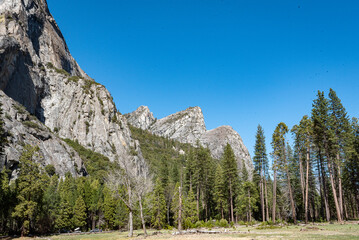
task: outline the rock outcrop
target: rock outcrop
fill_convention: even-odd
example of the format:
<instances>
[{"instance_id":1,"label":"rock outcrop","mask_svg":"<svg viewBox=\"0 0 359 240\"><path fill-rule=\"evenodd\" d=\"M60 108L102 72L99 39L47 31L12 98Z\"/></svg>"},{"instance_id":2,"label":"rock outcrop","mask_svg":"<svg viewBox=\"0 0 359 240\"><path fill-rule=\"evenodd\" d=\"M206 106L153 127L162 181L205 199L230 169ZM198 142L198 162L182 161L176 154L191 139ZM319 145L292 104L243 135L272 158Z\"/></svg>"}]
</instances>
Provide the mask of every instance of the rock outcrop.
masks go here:
<instances>
[{"instance_id":1,"label":"rock outcrop","mask_svg":"<svg viewBox=\"0 0 359 240\"><path fill-rule=\"evenodd\" d=\"M253 164L248 150L244 144L242 139L238 133L230 126L221 126L212 130L206 131L200 138L200 143L205 146L210 150L213 157L219 159L220 159L223 154L225 145L228 143L230 144L237 159L238 168L242 170L243 162L246 167L250 175L253 169Z\"/></svg>"},{"instance_id":2,"label":"rock outcrop","mask_svg":"<svg viewBox=\"0 0 359 240\"><path fill-rule=\"evenodd\" d=\"M34 146L38 146L39 148L38 154L34 156L36 161L43 167L47 165L52 164L55 168L57 173L61 176L63 176L68 172L75 176L87 173L78 154L55 134L49 131L47 127L42 124L37 118L26 111L24 107L10 98L0 90L0 100L4 114L4 128L7 133L8 142L5 151L5 158L0 163L1 170L5 164L10 170L16 170L23 150L24 146L28 144ZM16 171L14 171L12 176L16 176Z\"/></svg>"},{"instance_id":3,"label":"rock outcrop","mask_svg":"<svg viewBox=\"0 0 359 240\"><path fill-rule=\"evenodd\" d=\"M175 139L183 143L187 143L196 144L196 142L205 131L206 133L206 128L203 116L202 111L199 107L191 107L183 111L178 112L163 118L156 121L149 129L153 134L167 137L171 139Z\"/></svg>"},{"instance_id":4,"label":"rock outcrop","mask_svg":"<svg viewBox=\"0 0 359 240\"><path fill-rule=\"evenodd\" d=\"M142 106L134 112L124 115L127 117L129 124L137 127L141 126L142 129L146 129L156 135L174 139L183 143L189 143L196 147L198 141L202 146L206 147L210 150L213 157L217 159L221 158L225 147L229 142L235 154L239 169L241 169L244 164L250 174L253 169L253 164L250 155L239 134L230 126L222 126L212 130L207 130L206 128L202 111L200 107L191 107L183 111L178 112L158 120L148 125L146 121L145 123L143 115L138 113L143 112L141 109L146 109L147 114L150 112L147 107ZM153 116L152 112L150 115Z\"/></svg>"},{"instance_id":5,"label":"rock outcrop","mask_svg":"<svg viewBox=\"0 0 359 240\"><path fill-rule=\"evenodd\" d=\"M125 115L128 120L134 127L139 128L143 130L148 129L156 120L153 115L152 113L147 106L139 106L135 111L130 114L127 114Z\"/></svg>"},{"instance_id":6,"label":"rock outcrop","mask_svg":"<svg viewBox=\"0 0 359 240\"><path fill-rule=\"evenodd\" d=\"M128 158L130 149L137 149L138 153L134 161L138 163L139 172L146 165L139 149L138 143L131 138L131 134L125 117L118 112L110 94L105 87L97 83L85 74L73 58L59 29L47 6L46 0L0 0L0 89L9 97L23 105L29 113L34 115L53 132L57 133L60 138L69 138L77 141L83 146L107 156L112 161L120 161ZM65 165L71 158L62 157L53 160ZM38 144L43 144L40 139Z\"/></svg>"}]
</instances>

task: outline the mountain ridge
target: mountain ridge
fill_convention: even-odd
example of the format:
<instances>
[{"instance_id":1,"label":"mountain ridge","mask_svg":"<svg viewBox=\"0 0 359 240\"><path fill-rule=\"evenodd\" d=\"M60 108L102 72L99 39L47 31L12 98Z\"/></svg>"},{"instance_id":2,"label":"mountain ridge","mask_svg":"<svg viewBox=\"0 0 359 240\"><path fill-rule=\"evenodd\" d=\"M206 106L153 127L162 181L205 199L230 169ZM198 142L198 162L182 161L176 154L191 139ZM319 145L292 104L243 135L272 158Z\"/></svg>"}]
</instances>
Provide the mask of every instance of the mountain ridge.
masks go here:
<instances>
[{"instance_id":1,"label":"mountain ridge","mask_svg":"<svg viewBox=\"0 0 359 240\"><path fill-rule=\"evenodd\" d=\"M189 143L193 146L196 146L198 141L203 146L208 148L211 152L212 156L217 159L221 158L225 147L228 142L231 145L236 157L238 168L242 170L243 162L250 176L253 170L253 164L249 153L240 135L230 126L220 126L214 129L207 130L201 108L197 106L195 107L190 107L182 111L177 112L163 118L157 120L155 119L147 106L141 106L131 113L124 114L130 124L141 129L150 131L152 134L165 137L176 140L182 143ZM147 118L144 116L151 116L151 118ZM149 120L151 124L147 124ZM146 123L143 122L145 119Z\"/></svg>"}]
</instances>

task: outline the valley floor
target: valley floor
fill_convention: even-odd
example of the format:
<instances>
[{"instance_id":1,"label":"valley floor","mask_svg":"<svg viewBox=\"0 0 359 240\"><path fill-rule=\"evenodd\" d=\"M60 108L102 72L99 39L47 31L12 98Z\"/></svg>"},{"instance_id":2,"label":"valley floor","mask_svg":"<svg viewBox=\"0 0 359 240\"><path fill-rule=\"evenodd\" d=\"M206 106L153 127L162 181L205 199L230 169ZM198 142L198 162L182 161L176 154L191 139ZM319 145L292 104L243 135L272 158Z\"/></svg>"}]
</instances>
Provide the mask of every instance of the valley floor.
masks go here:
<instances>
[{"instance_id":1,"label":"valley floor","mask_svg":"<svg viewBox=\"0 0 359 240\"><path fill-rule=\"evenodd\" d=\"M355 221L347 222L343 225L337 224L328 224L328 223L309 225L286 226L272 229L259 229L256 227L237 226L236 228L226 229L211 229L214 231L221 231L224 233L216 234L195 234L173 235L174 231L164 230L160 232L156 232L155 230L149 230L149 236L145 239L166 239L183 240L192 239L196 240L209 239L286 239L299 239L303 240L308 239L338 239L342 240L353 239L359 239L359 222ZM84 240L99 239L104 240L129 239L127 236L128 232L117 232L90 234L66 235L61 235L39 238L36 239L71 240ZM144 239L143 232L139 230L135 231L133 239ZM23 239L32 239L30 238L20 238Z\"/></svg>"}]
</instances>

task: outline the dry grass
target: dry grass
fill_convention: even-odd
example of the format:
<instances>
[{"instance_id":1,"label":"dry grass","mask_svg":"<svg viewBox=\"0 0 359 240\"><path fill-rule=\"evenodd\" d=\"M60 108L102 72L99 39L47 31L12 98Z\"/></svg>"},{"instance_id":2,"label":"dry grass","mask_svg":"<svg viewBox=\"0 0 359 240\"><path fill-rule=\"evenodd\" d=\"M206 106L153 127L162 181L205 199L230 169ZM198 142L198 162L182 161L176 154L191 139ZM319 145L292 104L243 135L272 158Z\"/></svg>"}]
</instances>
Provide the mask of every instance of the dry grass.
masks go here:
<instances>
[{"instance_id":1,"label":"dry grass","mask_svg":"<svg viewBox=\"0 0 359 240\"><path fill-rule=\"evenodd\" d=\"M342 225L338 224L323 224L288 226L272 229L259 229L255 226L238 226L234 229L215 229L224 233L219 234L199 234L177 235L171 235L175 231L165 230L155 234L156 230L148 230L149 235L146 239L159 239L187 240L222 239L291 239L298 239L302 240L311 239L326 239L324 240L337 239L343 240L352 239L359 239L359 226L358 222L348 222ZM71 240L85 240L100 239L106 240L129 239L127 236L128 232L111 232L109 233L86 234L76 235L60 235L38 238L36 239ZM130 239L144 239L142 231L138 230L134 232L136 236ZM29 238L21 238L24 239L31 239Z\"/></svg>"}]
</instances>

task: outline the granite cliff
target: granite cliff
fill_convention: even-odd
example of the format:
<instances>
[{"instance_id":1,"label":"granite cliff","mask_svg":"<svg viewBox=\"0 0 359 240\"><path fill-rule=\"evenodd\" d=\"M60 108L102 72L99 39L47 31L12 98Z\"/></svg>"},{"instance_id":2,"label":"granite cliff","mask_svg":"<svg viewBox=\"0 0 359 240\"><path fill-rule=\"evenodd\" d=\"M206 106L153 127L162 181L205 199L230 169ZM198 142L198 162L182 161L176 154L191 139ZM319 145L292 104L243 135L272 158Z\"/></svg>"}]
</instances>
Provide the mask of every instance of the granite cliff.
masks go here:
<instances>
[{"instance_id":1,"label":"granite cliff","mask_svg":"<svg viewBox=\"0 0 359 240\"><path fill-rule=\"evenodd\" d=\"M37 118L41 127L50 137L50 141L41 139L35 140L29 130L22 127L27 118L18 117L15 113L14 104L5 104L8 112L12 113L13 125L20 126L18 131L13 132L8 138L10 142L18 143L19 134L23 134L29 143L41 145L48 144L47 148L39 148L42 155L52 155L52 162L56 166L69 166L63 169L56 168L60 174L68 170L75 174L75 169L70 166L73 159L67 156L65 150L69 148L61 139L66 138L78 141L81 145L106 156L112 161L120 161L128 158L130 149L134 149L139 153L132 158L139 171L146 165L139 149L138 143L131 138L131 133L128 127L126 118L118 112L111 96L105 87L97 83L82 70L71 55L59 28L49 11L46 0L0 0L0 89L5 103L13 100L24 106L29 115ZM12 162L14 166L19 156L19 151L7 150L9 160L2 160L1 164ZM47 149L54 149L64 146L59 156ZM10 143L5 149L15 149ZM12 127L7 120L7 126Z\"/></svg>"},{"instance_id":2,"label":"granite cliff","mask_svg":"<svg viewBox=\"0 0 359 240\"><path fill-rule=\"evenodd\" d=\"M182 143L189 143L194 146L199 142L203 146L207 147L211 152L212 156L217 159L220 159L227 143L230 144L235 154L239 169L241 169L244 162L244 164L250 174L253 169L253 164L250 155L239 134L230 126L221 126L212 130L207 130L205 124L203 113L200 107L191 107L183 111L178 112L158 120L154 118L148 107L142 106L133 112L125 115L130 125L147 130L156 135L161 136L176 140Z\"/></svg>"}]
</instances>

